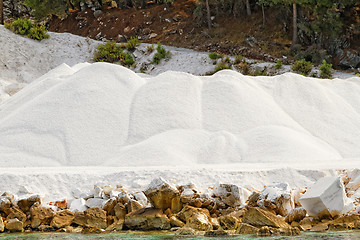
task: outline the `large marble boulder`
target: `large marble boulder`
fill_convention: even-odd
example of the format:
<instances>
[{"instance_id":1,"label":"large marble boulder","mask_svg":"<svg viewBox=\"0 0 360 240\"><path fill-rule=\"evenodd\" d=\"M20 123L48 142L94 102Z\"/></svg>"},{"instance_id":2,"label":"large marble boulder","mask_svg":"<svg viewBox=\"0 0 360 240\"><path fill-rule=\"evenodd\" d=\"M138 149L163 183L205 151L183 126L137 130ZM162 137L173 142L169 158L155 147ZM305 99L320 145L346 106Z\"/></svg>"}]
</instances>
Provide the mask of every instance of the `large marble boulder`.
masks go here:
<instances>
[{"instance_id":1,"label":"large marble boulder","mask_svg":"<svg viewBox=\"0 0 360 240\"><path fill-rule=\"evenodd\" d=\"M253 226L260 227L265 226L277 228L286 228L290 226L285 222L283 218L276 215L270 212L257 207L252 207L247 211L242 220L243 223L245 223L249 224Z\"/></svg>"},{"instance_id":2,"label":"large marble boulder","mask_svg":"<svg viewBox=\"0 0 360 240\"><path fill-rule=\"evenodd\" d=\"M54 217L54 212L51 208L47 208L39 206L40 207L32 207L30 210L31 227L35 229L39 227L41 225L50 225L53 217Z\"/></svg>"},{"instance_id":3,"label":"large marble boulder","mask_svg":"<svg viewBox=\"0 0 360 240\"><path fill-rule=\"evenodd\" d=\"M340 177L334 176L329 177L325 177L320 179L308 189L304 195L299 200L302 206L306 210L309 215L314 217L318 216L320 217L328 215L335 216L339 214L344 208L347 202L347 198L345 193L345 189Z\"/></svg>"},{"instance_id":4,"label":"large marble boulder","mask_svg":"<svg viewBox=\"0 0 360 240\"><path fill-rule=\"evenodd\" d=\"M57 212L53 218L50 225L55 228L62 228L67 226L70 225L75 217L74 213L73 213L68 210L62 210L64 211Z\"/></svg>"},{"instance_id":5,"label":"large marble boulder","mask_svg":"<svg viewBox=\"0 0 360 240\"><path fill-rule=\"evenodd\" d=\"M191 228L195 230L202 231L208 231L213 229L213 228L209 211L206 209L201 208L197 208L186 205L177 215L179 219L186 223L185 227Z\"/></svg>"},{"instance_id":6,"label":"large marble boulder","mask_svg":"<svg viewBox=\"0 0 360 240\"><path fill-rule=\"evenodd\" d=\"M238 186L231 184L220 184L215 188L213 193L215 197L219 198L222 202L231 207L236 207L241 205L241 203L240 190Z\"/></svg>"}]
</instances>

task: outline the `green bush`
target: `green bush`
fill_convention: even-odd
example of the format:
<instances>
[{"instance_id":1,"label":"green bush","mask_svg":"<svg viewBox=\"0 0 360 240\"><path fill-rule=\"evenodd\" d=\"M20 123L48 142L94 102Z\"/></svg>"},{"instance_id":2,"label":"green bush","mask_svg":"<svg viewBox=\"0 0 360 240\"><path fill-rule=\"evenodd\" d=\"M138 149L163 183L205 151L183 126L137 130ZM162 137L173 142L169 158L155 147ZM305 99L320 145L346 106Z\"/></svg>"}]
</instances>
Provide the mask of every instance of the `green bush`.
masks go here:
<instances>
[{"instance_id":1,"label":"green bush","mask_svg":"<svg viewBox=\"0 0 360 240\"><path fill-rule=\"evenodd\" d=\"M267 76L268 75L266 69L262 70L264 71L256 70L253 72L248 75L255 76Z\"/></svg>"},{"instance_id":2,"label":"green bush","mask_svg":"<svg viewBox=\"0 0 360 240\"><path fill-rule=\"evenodd\" d=\"M135 62L131 54L126 54L125 59L125 64L128 66L132 66Z\"/></svg>"},{"instance_id":3,"label":"green bush","mask_svg":"<svg viewBox=\"0 0 360 240\"><path fill-rule=\"evenodd\" d=\"M155 49L153 45L149 45L151 46L147 46L147 51L148 53L152 53Z\"/></svg>"},{"instance_id":4,"label":"green bush","mask_svg":"<svg viewBox=\"0 0 360 240\"><path fill-rule=\"evenodd\" d=\"M275 63L274 68L278 70L282 68L283 64L281 60L277 60L276 65Z\"/></svg>"},{"instance_id":5,"label":"green bush","mask_svg":"<svg viewBox=\"0 0 360 240\"><path fill-rule=\"evenodd\" d=\"M221 55L218 54L214 52L212 53L210 53L209 56L210 59L215 60L221 58Z\"/></svg>"},{"instance_id":6,"label":"green bush","mask_svg":"<svg viewBox=\"0 0 360 240\"><path fill-rule=\"evenodd\" d=\"M123 49L122 47L118 45L114 41L110 41L103 44L98 45L94 55L94 59L93 60L97 62L108 62L112 63L117 62L124 62L125 60L125 54L123 53Z\"/></svg>"},{"instance_id":7,"label":"green bush","mask_svg":"<svg viewBox=\"0 0 360 240\"><path fill-rule=\"evenodd\" d=\"M41 41L43 39L48 39L50 37L48 33L47 35L47 31L45 27L46 26L38 25L30 29L28 36L28 37L32 39Z\"/></svg>"},{"instance_id":8,"label":"green bush","mask_svg":"<svg viewBox=\"0 0 360 240\"><path fill-rule=\"evenodd\" d=\"M216 72L226 69L230 69L230 65L227 63L223 61L219 62L216 66L215 72L216 70Z\"/></svg>"},{"instance_id":9,"label":"green bush","mask_svg":"<svg viewBox=\"0 0 360 240\"><path fill-rule=\"evenodd\" d=\"M237 55L236 57L235 55L235 59L234 63L236 64L240 64L242 62L246 61L245 57L241 55Z\"/></svg>"},{"instance_id":10,"label":"green bush","mask_svg":"<svg viewBox=\"0 0 360 240\"><path fill-rule=\"evenodd\" d=\"M332 78L333 72L332 68L332 64L326 62L326 60L324 60L323 59L322 64L320 67L320 76L321 78L325 78L329 79Z\"/></svg>"},{"instance_id":11,"label":"green bush","mask_svg":"<svg viewBox=\"0 0 360 240\"><path fill-rule=\"evenodd\" d=\"M135 50L136 48L140 43L141 42L137 39L139 38L133 37L131 37L127 42L125 45L126 49L130 51Z\"/></svg>"},{"instance_id":12,"label":"green bush","mask_svg":"<svg viewBox=\"0 0 360 240\"><path fill-rule=\"evenodd\" d=\"M299 73L305 76L307 76L312 70L312 66L311 62L309 62L304 59L297 61L291 66L291 69L295 72Z\"/></svg>"},{"instance_id":13,"label":"green bush","mask_svg":"<svg viewBox=\"0 0 360 240\"><path fill-rule=\"evenodd\" d=\"M19 34L23 36L25 36L29 34L30 30L33 26L30 20L26 19L18 19L13 22L12 23L10 28L14 33Z\"/></svg>"},{"instance_id":14,"label":"green bush","mask_svg":"<svg viewBox=\"0 0 360 240\"><path fill-rule=\"evenodd\" d=\"M158 64L160 63L162 59L167 58L170 56L170 52L165 50L161 45L160 41L156 49L157 51L153 57L153 59L152 63Z\"/></svg>"}]
</instances>

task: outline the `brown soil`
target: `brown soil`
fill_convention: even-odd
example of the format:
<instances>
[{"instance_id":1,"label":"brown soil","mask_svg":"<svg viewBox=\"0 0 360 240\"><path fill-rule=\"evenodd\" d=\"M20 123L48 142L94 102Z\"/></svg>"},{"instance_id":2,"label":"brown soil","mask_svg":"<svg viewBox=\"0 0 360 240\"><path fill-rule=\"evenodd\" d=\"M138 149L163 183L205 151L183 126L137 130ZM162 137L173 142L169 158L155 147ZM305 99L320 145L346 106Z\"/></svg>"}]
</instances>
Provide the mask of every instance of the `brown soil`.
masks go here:
<instances>
[{"instance_id":1,"label":"brown soil","mask_svg":"<svg viewBox=\"0 0 360 240\"><path fill-rule=\"evenodd\" d=\"M156 37L142 41L148 43L155 43L160 42L167 45L189 48L197 50L206 51L219 52L232 55L240 54L247 57L270 61L274 61L276 57L282 57L287 51L291 43L291 28L285 32L282 24L273 24L277 22L273 13L268 13L266 17L269 24L263 26L261 13L255 13L249 18L245 16L237 18L230 17L217 17L213 22L215 26L211 29L207 29L204 22L200 27L193 15L195 4L194 0L176 0L168 12L165 5L160 5L156 4L148 6L144 9L103 9L101 14L95 19L93 11L89 10L79 11L71 13L66 19L61 20L57 18L53 18L50 22L50 31L59 32L67 32L95 39L99 39L99 34L101 31L101 37L110 40L119 40L119 35L124 36L124 40L128 39L133 36L149 36L150 33L157 33ZM255 41L249 43L245 40L252 36Z\"/></svg>"}]
</instances>

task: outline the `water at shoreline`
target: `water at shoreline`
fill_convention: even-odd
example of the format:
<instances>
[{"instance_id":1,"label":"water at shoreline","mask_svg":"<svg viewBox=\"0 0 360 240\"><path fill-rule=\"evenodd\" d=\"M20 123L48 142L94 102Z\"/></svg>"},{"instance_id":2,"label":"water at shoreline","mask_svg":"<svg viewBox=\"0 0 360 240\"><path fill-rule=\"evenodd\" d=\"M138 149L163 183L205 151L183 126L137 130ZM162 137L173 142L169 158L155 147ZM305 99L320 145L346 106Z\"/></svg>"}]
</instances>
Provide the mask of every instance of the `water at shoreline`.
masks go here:
<instances>
[{"instance_id":1,"label":"water at shoreline","mask_svg":"<svg viewBox=\"0 0 360 240\"><path fill-rule=\"evenodd\" d=\"M117 233L95 234L78 234L56 233L38 233L16 234L0 234L0 239L12 239L16 240L29 239L49 240L58 239L70 239L74 240L97 239L107 240L114 239L149 239L153 240L168 239L181 239L196 240L215 239L214 237L194 236L177 236L172 233L142 233L127 232L123 233ZM360 239L360 231L340 231L338 232L312 233L302 233L301 235L289 237L285 236L263 237L259 237L252 235L241 235L225 237L218 237L221 239L230 239L234 240L251 239L268 239L275 240L298 239L331 240L343 239L344 240L353 240Z\"/></svg>"}]
</instances>

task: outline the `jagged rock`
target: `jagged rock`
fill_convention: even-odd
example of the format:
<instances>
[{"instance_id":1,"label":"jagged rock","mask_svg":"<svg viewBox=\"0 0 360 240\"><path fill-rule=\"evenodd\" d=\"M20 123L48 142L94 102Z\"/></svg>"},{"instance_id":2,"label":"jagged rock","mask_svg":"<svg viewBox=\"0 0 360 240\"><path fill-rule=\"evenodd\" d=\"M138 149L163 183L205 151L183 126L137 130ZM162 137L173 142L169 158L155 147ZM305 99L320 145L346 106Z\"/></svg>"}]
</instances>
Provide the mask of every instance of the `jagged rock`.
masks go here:
<instances>
[{"instance_id":1,"label":"jagged rock","mask_svg":"<svg viewBox=\"0 0 360 240\"><path fill-rule=\"evenodd\" d=\"M310 230L312 228L312 224L311 220L307 217L306 217L299 222L300 226L300 230L301 229L304 231Z\"/></svg>"},{"instance_id":2,"label":"jagged rock","mask_svg":"<svg viewBox=\"0 0 360 240\"><path fill-rule=\"evenodd\" d=\"M218 218L210 218L210 221L212 225L214 231L215 230L216 230L220 228L220 224Z\"/></svg>"},{"instance_id":3,"label":"jagged rock","mask_svg":"<svg viewBox=\"0 0 360 240\"><path fill-rule=\"evenodd\" d=\"M313 226L310 230L312 232L323 232L327 230L328 229L328 225L326 224L321 224Z\"/></svg>"},{"instance_id":4,"label":"jagged rock","mask_svg":"<svg viewBox=\"0 0 360 240\"><path fill-rule=\"evenodd\" d=\"M228 216L222 216L218 218L221 228L224 230L236 230L238 228L239 222L237 218L236 217L227 215Z\"/></svg>"},{"instance_id":5,"label":"jagged rock","mask_svg":"<svg viewBox=\"0 0 360 240\"><path fill-rule=\"evenodd\" d=\"M22 232L24 231L23 226L23 222L19 220L16 218L14 219L6 220L5 223L5 228L10 231L13 232Z\"/></svg>"},{"instance_id":6,"label":"jagged rock","mask_svg":"<svg viewBox=\"0 0 360 240\"><path fill-rule=\"evenodd\" d=\"M112 198L109 199L109 201L108 199L104 205L103 210L107 212L107 215L115 215L113 214L114 212L114 207L115 207L117 203L117 199L114 197Z\"/></svg>"},{"instance_id":7,"label":"jagged rock","mask_svg":"<svg viewBox=\"0 0 360 240\"><path fill-rule=\"evenodd\" d=\"M241 205L241 201L239 187L235 185L229 184L221 184L215 188L214 191L214 195L219 198L223 202L227 205L231 207L236 207Z\"/></svg>"},{"instance_id":8,"label":"jagged rock","mask_svg":"<svg viewBox=\"0 0 360 240\"><path fill-rule=\"evenodd\" d=\"M10 207L6 213L8 214L6 218L7 221L12 219L16 219L15 218L21 221L21 222L25 223L25 222L27 218L26 216L19 208L11 207L11 209Z\"/></svg>"},{"instance_id":9,"label":"jagged rock","mask_svg":"<svg viewBox=\"0 0 360 240\"><path fill-rule=\"evenodd\" d=\"M260 198L260 193L256 192L254 192L249 196L248 201L248 206L250 207L254 207L258 206L258 202Z\"/></svg>"},{"instance_id":10,"label":"jagged rock","mask_svg":"<svg viewBox=\"0 0 360 240\"><path fill-rule=\"evenodd\" d=\"M53 217L54 217L54 211L50 208L41 207L37 206L39 207L32 207L30 210L31 227L35 229L36 228L37 228L41 225L50 225Z\"/></svg>"},{"instance_id":11,"label":"jagged rock","mask_svg":"<svg viewBox=\"0 0 360 240\"><path fill-rule=\"evenodd\" d=\"M32 205L36 203L41 204L41 199L40 195L25 195L27 196L22 196L21 199L18 200L17 204L20 209L25 213L29 211Z\"/></svg>"},{"instance_id":12,"label":"jagged rock","mask_svg":"<svg viewBox=\"0 0 360 240\"><path fill-rule=\"evenodd\" d=\"M70 233L81 233L83 230L83 228L79 226L77 227L67 226L64 228L65 232Z\"/></svg>"},{"instance_id":13,"label":"jagged rock","mask_svg":"<svg viewBox=\"0 0 360 240\"><path fill-rule=\"evenodd\" d=\"M90 198L87 200L86 201L85 205L89 208L103 208L103 207L106 202L107 201L101 198Z\"/></svg>"},{"instance_id":14,"label":"jagged rock","mask_svg":"<svg viewBox=\"0 0 360 240\"><path fill-rule=\"evenodd\" d=\"M73 213L68 210L64 210L57 213L56 213L51 222L50 226L51 226L55 228L63 228L71 224L75 216L74 213Z\"/></svg>"},{"instance_id":15,"label":"jagged rock","mask_svg":"<svg viewBox=\"0 0 360 240\"><path fill-rule=\"evenodd\" d=\"M185 226L185 223L183 222L175 216L171 216L170 219L170 223L172 227L180 227L180 228Z\"/></svg>"},{"instance_id":16,"label":"jagged rock","mask_svg":"<svg viewBox=\"0 0 360 240\"><path fill-rule=\"evenodd\" d=\"M82 212L86 210L87 209L86 202L83 198L78 198L80 199L75 199L71 201L69 209L70 211L75 213L78 212Z\"/></svg>"},{"instance_id":17,"label":"jagged rock","mask_svg":"<svg viewBox=\"0 0 360 240\"><path fill-rule=\"evenodd\" d=\"M107 227L106 216L106 212L103 210L99 208L91 208L84 211L85 219L86 223L86 227L95 228L105 229Z\"/></svg>"},{"instance_id":18,"label":"jagged rock","mask_svg":"<svg viewBox=\"0 0 360 240\"><path fill-rule=\"evenodd\" d=\"M240 223L237 230L236 229L236 234L257 234L259 230L259 229L253 226L246 223Z\"/></svg>"},{"instance_id":19,"label":"jagged rock","mask_svg":"<svg viewBox=\"0 0 360 240\"><path fill-rule=\"evenodd\" d=\"M180 194L176 187L172 185L162 178L160 177L153 180L144 192L145 194L148 198L150 202L155 208L162 209L163 211L167 209L167 208L171 208L173 210L172 207L175 203L172 203L174 198L179 200L175 200L180 202L180 197L179 199ZM172 212L177 212L174 208L175 211Z\"/></svg>"},{"instance_id":20,"label":"jagged rock","mask_svg":"<svg viewBox=\"0 0 360 240\"><path fill-rule=\"evenodd\" d=\"M148 198L146 196L143 192L136 192L134 193L133 194L133 195L136 201L138 201L141 205L145 207L146 205L147 207L148 202Z\"/></svg>"},{"instance_id":21,"label":"jagged rock","mask_svg":"<svg viewBox=\"0 0 360 240\"><path fill-rule=\"evenodd\" d=\"M127 214L126 207L121 203L117 203L114 208L114 213L118 220L119 219L124 219L126 214Z\"/></svg>"},{"instance_id":22,"label":"jagged rock","mask_svg":"<svg viewBox=\"0 0 360 240\"><path fill-rule=\"evenodd\" d=\"M257 234L262 237L271 236L271 232L269 227L268 226L264 226L260 228Z\"/></svg>"},{"instance_id":23,"label":"jagged rock","mask_svg":"<svg viewBox=\"0 0 360 240\"><path fill-rule=\"evenodd\" d=\"M208 210L206 209L201 208L197 208L187 205L176 215L180 218L179 219L183 221L183 222L187 222L190 217L194 214L196 214L198 213L206 215L208 217L210 217L210 214Z\"/></svg>"},{"instance_id":24,"label":"jagged rock","mask_svg":"<svg viewBox=\"0 0 360 240\"><path fill-rule=\"evenodd\" d=\"M12 204L11 203L11 199L8 197L3 196L1 197L0 198L0 211L1 211L6 213L9 208L10 208Z\"/></svg>"},{"instance_id":25,"label":"jagged rock","mask_svg":"<svg viewBox=\"0 0 360 240\"><path fill-rule=\"evenodd\" d=\"M258 205L261 207L265 207L271 210L273 210L278 214L284 216L286 216L294 207L294 202L292 196L292 191L288 183L281 183L279 184L267 186L259 195Z\"/></svg>"},{"instance_id":26,"label":"jagged rock","mask_svg":"<svg viewBox=\"0 0 360 240\"><path fill-rule=\"evenodd\" d=\"M208 231L213 229L212 224L209 216L199 211L198 212L194 212L188 219L185 226L200 231Z\"/></svg>"},{"instance_id":27,"label":"jagged rock","mask_svg":"<svg viewBox=\"0 0 360 240\"><path fill-rule=\"evenodd\" d=\"M229 236L229 233L221 229L219 230L210 230L205 232L204 236L209 237L216 237Z\"/></svg>"},{"instance_id":28,"label":"jagged rock","mask_svg":"<svg viewBox=\"0 0 360 240\"><path fill-rule=\"evenodd\" d=\"M291 211L285 218L285 221L289 223L293 222L294 221L299 222L306 217L306 210L303 208L296 208L292 210Z\"/></svg>"},{"instance_id":29,"label":"jagged rock","mask_svg":"<svg viewBox=\"0 0 360 240\"><path fill-rule=\"evenodd\" d=\"M0 215L0 232L3 232L5 227L2 217Z\"/></svg>"},{"instance_id":30,"label":"jagged rock","mask_svg":"<svg viewBox=\"0 0 360 240\"><path fill-rule=\"evenodd\" d=\"M113 223L106 228L106 231L121 231L123 228L124 223L124 219L119 219L121 220L118 220Z\"/></svg>"},{"instance_id":31,"label":"jagged rock","mask_svg":"<svg viewBox=\"0 0 360 240\"><path fill-rule=\"evenodd\" d=\"M340 177L325 177L318 180L315 184L310 187L305 194L301 197L300 202L310 216L316 217L329 216L327 215L335 216L339 214L344 208L347 201L344 186L342 182Z\"/></svg>"},{"instance_id":32,"label":"jagged rock","mask_svg":"<svg viewBox=\"0 0 360 240\"><path fill-rule=\"evenodd\" d=\"M349 229L353 229L357 228L357 223L360 223L360 215L355 215L347 215L337 218L329 223L329 231L332 227L334 231L335 230L339 230L343 229L344 230Z\"/></svg>"},{"instance_id":33,"label":"jagged rock","mask_svg":"<svg viewBox=\"0 0 360 240\"><path fill-rule=\"evenodd\" d=\"M145 207L141 205L138 201L131 199L128 203L126 207L127 207L127 212L130 213L134 211L136 211Z\"/></svg>"},{"instance_id":34,"label":"jagged rock","mask_svg":"<svg viewBox=\"0 0 360 240\"><path fill-rule=\"evenodd\" d=\"M184 227L179 229L174 233L177 235L196 235L196 231L195 230L188 227Z\"/></svg>"},{"instance_id":35,"label":"jagged rock","mask_svg":"<svg viewBox=\"0 0 360 240\"><path fill-rule=\"evenodd\" d=\"M266 226L278 228L282 227L286 228L290 226L281 218L270 212L264 210L257 207L252 207L247 211L242 220L242 222L247 223L251 225L259 227Z\"/></svg>"},{"instance_id":36,"label":"jagged rock","mask_svg":"<svg viewBox=\"0 0 360 240\"><path fill-rule=\"evenodd\" d=\"M55 206L61 209L66 209L68 205L68 201L65 199L61 201L55 201L54 206Z\"/></svg>"},{"instance_id":37,"label":"jagged rock","mask_svg":"<svg viewBox=\"0 0 360 240\"><path fill-rule=\"evenodd\" d=\"M165 216L163 212L161 209L149 208L145 208L138 210L128 214L125 217L125 226L130 229L141 230L167 230L171 228L170 223L170 221L166 215Z\"/></svg>"},{"instance_id":38,"label":"jagged rock","mask_svg":"<svg viewBox=\"0 0 360 240\"><path fill-rule=\"evenodd\" d=\"M339 66L345 69L352 69L360 67L360 53L353 50L344 50L338 49L336 53L336 54L340 59Z\"/></svg>"}]
</instances>

